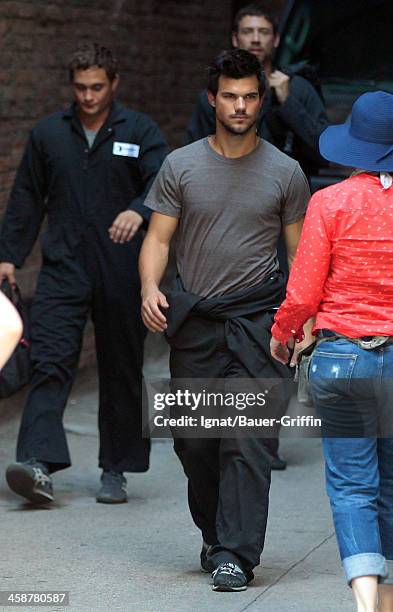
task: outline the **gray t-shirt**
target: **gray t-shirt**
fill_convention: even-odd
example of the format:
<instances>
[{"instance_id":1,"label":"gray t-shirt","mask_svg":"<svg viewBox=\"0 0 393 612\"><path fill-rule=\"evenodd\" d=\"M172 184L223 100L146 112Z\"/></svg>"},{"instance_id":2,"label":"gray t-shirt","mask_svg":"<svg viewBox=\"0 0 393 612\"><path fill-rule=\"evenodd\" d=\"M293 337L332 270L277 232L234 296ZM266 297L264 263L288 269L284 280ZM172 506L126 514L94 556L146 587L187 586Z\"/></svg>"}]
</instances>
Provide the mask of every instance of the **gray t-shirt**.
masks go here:
<instances>
[{"instance_id":1,"label":"gray t-shirt","mask_svg":"<svg viewBox=\"0 0 393 612\"><path fill-rule=\"evenodd\" d=\"M87 128L83 125L83 129L87 140L88 142L89 148L92 148L93 144L97 134L97 131L94 131Z\"/></svg>"},{"instance_id":2,"label":"gray t-shirt","mask_svg":"<svg viewBox=\"0 0 393 612\"><path fill-rule=\"evenodd\" d=\"M213 297L242 290L258 284L266 276L278 269L277 252L277 243L282 227L296 222L304 216L310 195L307 181L298 163L262 139L252 152L240 158L227 158L215 152L205 138L173 152L166 158L144 203L153 210L162 214L179 218L176 246L176 259L179 274L187 291L205 297Z\"/></svg>"}]
</instances>

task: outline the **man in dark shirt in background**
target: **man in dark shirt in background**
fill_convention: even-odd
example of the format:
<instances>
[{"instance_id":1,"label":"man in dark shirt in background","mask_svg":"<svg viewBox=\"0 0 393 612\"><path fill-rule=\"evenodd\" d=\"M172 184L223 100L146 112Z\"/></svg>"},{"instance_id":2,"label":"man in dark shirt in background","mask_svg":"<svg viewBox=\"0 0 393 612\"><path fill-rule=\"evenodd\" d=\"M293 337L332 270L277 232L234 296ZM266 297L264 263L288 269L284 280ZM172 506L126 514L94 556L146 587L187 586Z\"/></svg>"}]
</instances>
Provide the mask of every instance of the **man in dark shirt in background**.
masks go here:
<instances>
[{"instance_id":1,"label":"man in dark shirt in background","mask_svg":"<svg viewBox=\"0 0 393 612\"><path fill-rule=\"evenodd\" d=\"M99 422L100 440L99 465L103 471L97 501L105 503L127 502L125 472L144 472L149 466L149 441L141 437L141 398L144 328L140 314L140 286L137 263L142 240L142 230L151 213L144 205L144 198L169 150L157 126L148 116L126 109L113 99L118 85L117 63L110 50L96 44L88 44L75 53L69 66L75 102L71 107L43 119L33 129L13 187L0 236L0 279L15 284L15 267L21 267L34 244L46 213L49 224L42 241L43 262L32 307L32 379L18 438L17 462L7 468L7 481L12 490L35 503L53 501L51 473L71 465L62 419L78 364L84 327L90 312L94 321L99 375Z\"/></svg>"},{"instance_id":2,"label":"man in dark shirt in background","mask_svg":"<svg viewBox=\"0 0 393 612\"><path fill-rule=\"evenodd\" d=\"M235 48L245 49L256 56L262 64L268 82L268 86L257 124L257 132L259 136L272 143L298 161L306 175L322 163L318 148L318 137L328 124L327 116L320 97L311 83L295 72L296 66L285 68L285 72L274 67L273 56L280 40L277 21L271 12L262 5L257 3L248 5L240 10L235 16L232 31L232 43ZM206 89L200 94L187 129L186 143L190 143L215 132L215 113L208 101Z\"/></svg>"}]
</instances>

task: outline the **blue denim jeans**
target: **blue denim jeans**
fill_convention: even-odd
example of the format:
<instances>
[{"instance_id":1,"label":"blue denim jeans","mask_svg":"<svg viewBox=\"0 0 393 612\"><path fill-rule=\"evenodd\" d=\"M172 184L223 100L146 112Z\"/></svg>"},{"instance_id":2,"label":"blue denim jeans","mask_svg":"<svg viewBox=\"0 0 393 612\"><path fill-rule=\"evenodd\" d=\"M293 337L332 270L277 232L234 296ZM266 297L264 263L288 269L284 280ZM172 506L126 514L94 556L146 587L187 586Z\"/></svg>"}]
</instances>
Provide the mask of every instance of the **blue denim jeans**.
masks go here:
<instances>
[{"instance_id":1,"label":"blue denim jeans","mask_svg":"<svg viewBox=\"0 0 393 612\"><path fill-rule=\"evenodd\" d=\"M309 374L311 391L316 409L322 421L323 446L326 465L326 486L331 505L337 540L345 574L348 582L357 577L376 574L381 582L393 584L393 430L392 425L393 403L393 345L384 346L371 350L365 350L344 339L322 342L315 350L311 361Z\"/></svg>"}]
</instances>

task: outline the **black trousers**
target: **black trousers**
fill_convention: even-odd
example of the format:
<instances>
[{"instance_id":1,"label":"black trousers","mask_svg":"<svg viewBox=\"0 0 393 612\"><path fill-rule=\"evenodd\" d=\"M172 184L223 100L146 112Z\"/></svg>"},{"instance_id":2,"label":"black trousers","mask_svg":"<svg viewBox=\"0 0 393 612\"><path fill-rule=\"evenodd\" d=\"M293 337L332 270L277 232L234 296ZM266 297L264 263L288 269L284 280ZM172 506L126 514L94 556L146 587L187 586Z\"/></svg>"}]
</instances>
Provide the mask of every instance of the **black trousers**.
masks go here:
<instances>
[{"instance_id":1,"label":"black trousers","mask_svg":"<svg viewBox=\"0 0 393 612\"><path fill-rule=\"evenodd\" d=\"M85 325L90 312L94 323L99 381L99 431L100 437L99 466L104 469L119 471L142 472L149 468L149 441L141 438L142 424L141 418L143 347L145 331L140 314L140 288L137 263L142 238L138 233L132 242L123 245L111 243L106 232L101 235L93 226L86 231L82 242L58 245L51 243L43 245L44 258L32 307L32 341L31 352L33 371L30 388L18 437L17 461L25 461L33 457L49 464L51 473L70 466L71 462L62 420L77 368Z\"/></svg>"},{"instance_id":2,"label":"black trousers","mask_svg":"<svg viewBox=\"0 0 393 612\"><path fill-rule=\"evenodd\" d=\"M174 438L174 448L188 478L188 498L190 510L194 521L201 531L205 542L213 546L210 556L215 564L228 559L240 564L250 576L252 568L259 564L264 544L268 510L271 464L263 438L236 438L208 439ZM226 348L224 332L225 322L206 319L192 314L171 341L170 365L172 378L249 378L248 373Z\"/></svg>"}]
</instances>

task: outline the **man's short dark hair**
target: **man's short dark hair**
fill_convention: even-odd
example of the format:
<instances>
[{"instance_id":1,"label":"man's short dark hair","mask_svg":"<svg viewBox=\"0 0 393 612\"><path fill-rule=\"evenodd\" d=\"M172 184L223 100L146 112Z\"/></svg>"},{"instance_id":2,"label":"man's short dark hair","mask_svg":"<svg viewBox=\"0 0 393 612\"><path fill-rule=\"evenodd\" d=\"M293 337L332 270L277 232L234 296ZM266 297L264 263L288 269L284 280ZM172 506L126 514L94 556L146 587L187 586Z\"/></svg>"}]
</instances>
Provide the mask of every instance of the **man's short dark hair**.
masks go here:
<instances>
[{"instance_id":1,"label":"man's short dark hair","mask_svg":"<svg viewBox=\"0 0 393 612\"><path fill-rule=\"evenodd\" d=\"M70 80L71 82L73 79L75 70L84 70L96 66L104 69L110 81L113 81L117 73L117 61L110 50L104 46L94 43L86 43L79 48L72 56L68 67Z\"/></svg>"},{"instance_id":2,"label":"man's short dark hair","mask_svg":"<svg viewBox=\"0 0 393 612\"><path fill-rule=\"evenodd\" d=\"M249 16L264 17L272 26L274 35L276 35L278 30L278 20L276 14L270 9L262 4L258 3L254 3L245 6L238 11L234 17L232 29L233 33L237 33L238 31L240 22L244 17Z\"/></svg>"},{"instance_id":3,"label":"man's short dark hair","mask_svg":"<svg viewBox=\"0 0 393 612\"><path fill-rule=\"evenodd\" d=\"M208 69L208 89L215 97L217 94L219 77L224 76L229 78L240 79L256 75L258 81L258 90L261 97L264 93L266 88L266 82L262 66L256 56L245 50L239 49L235 49L221 52L215 59Z\"/></svg>"}]
</instances>

